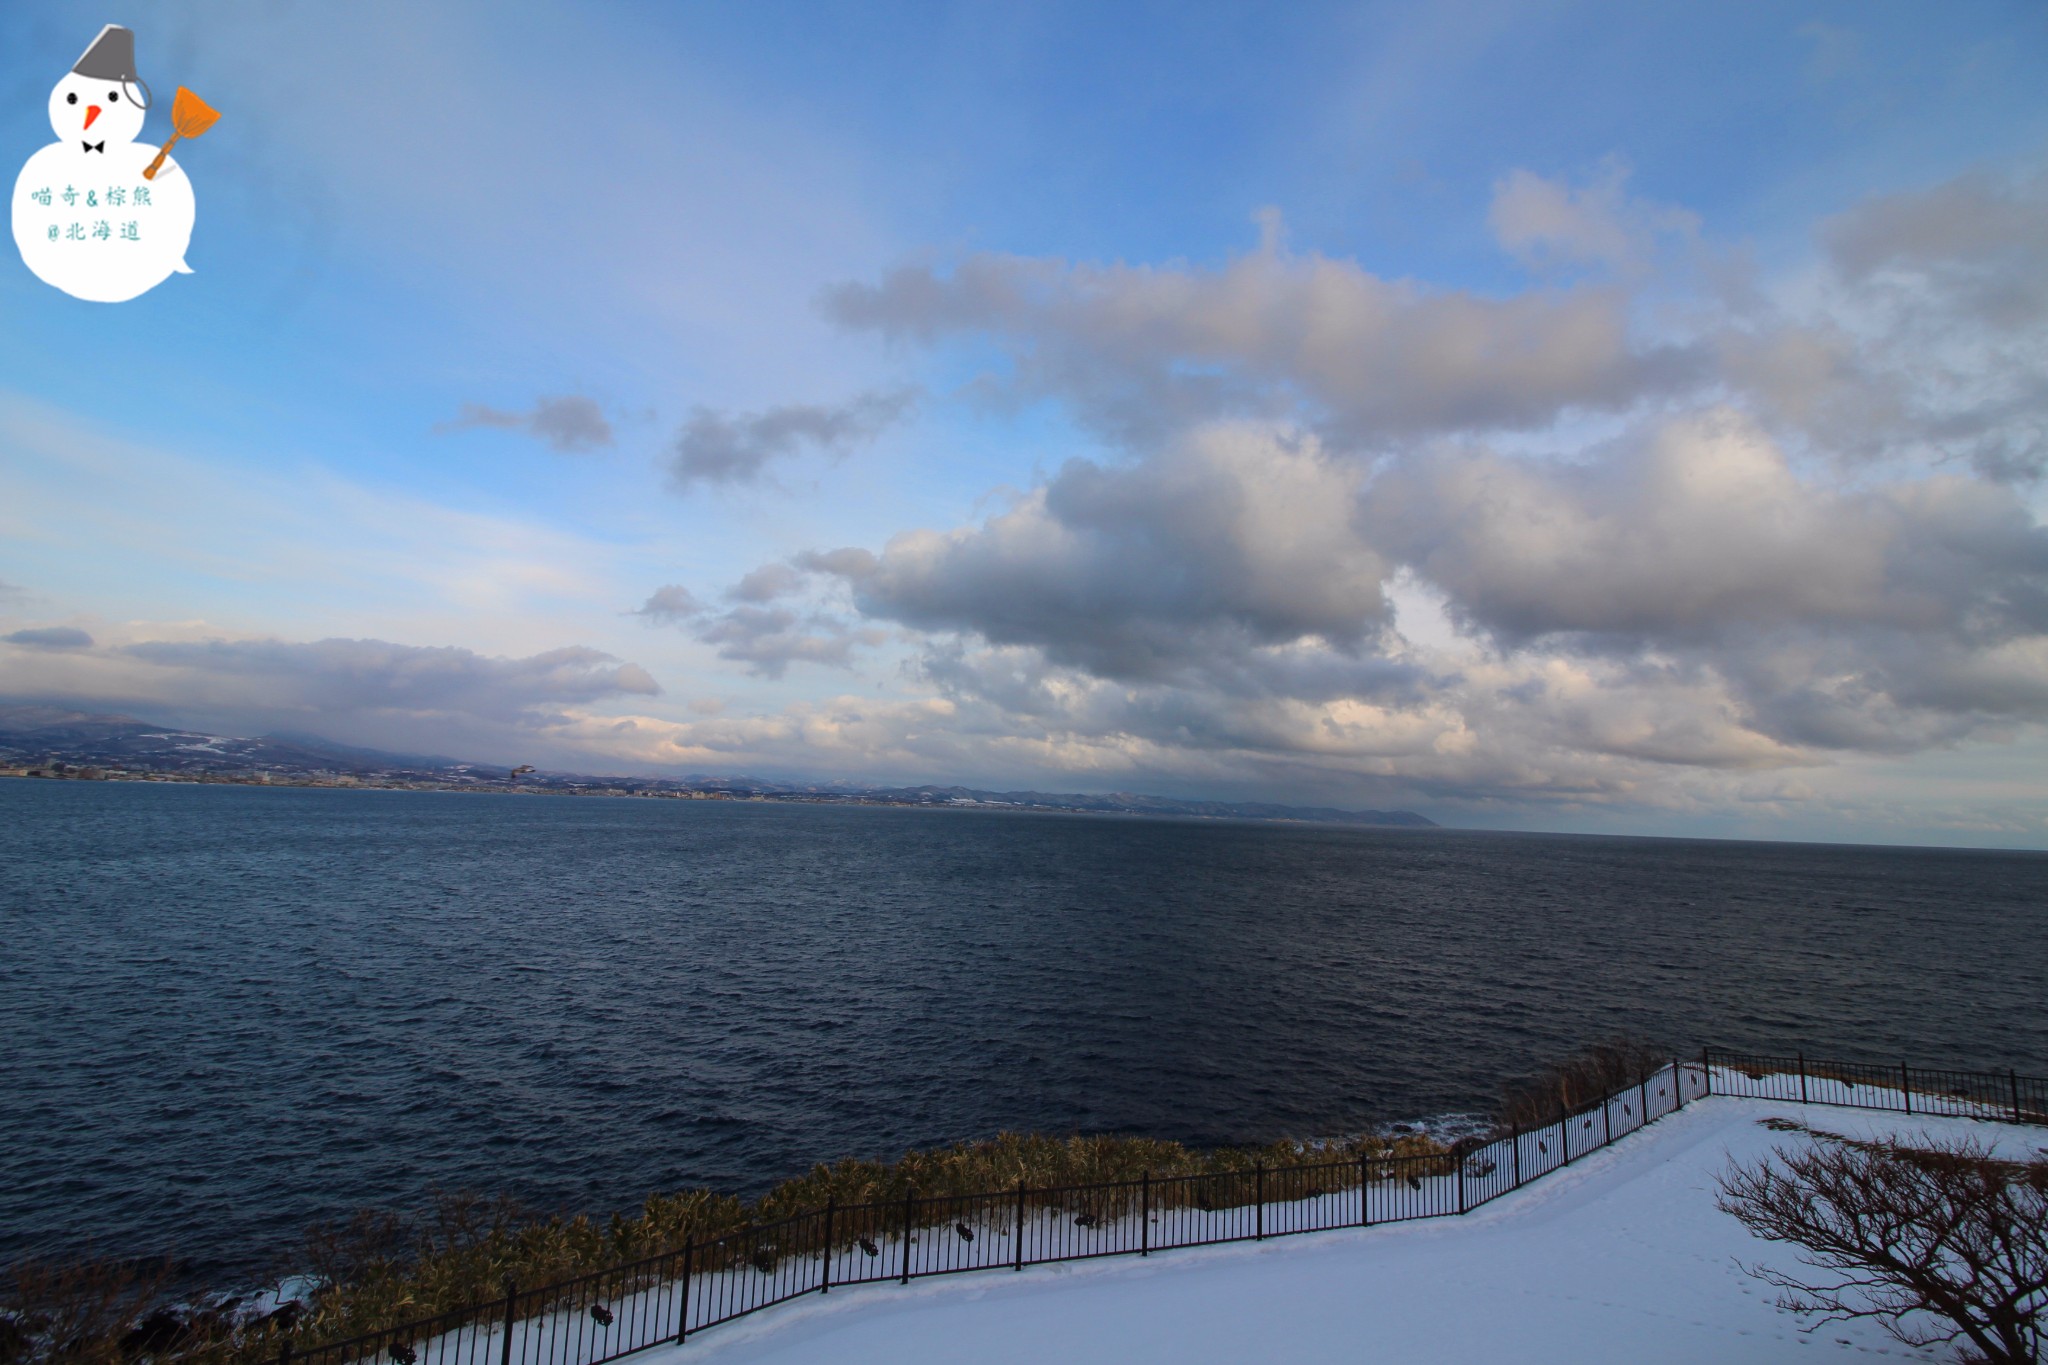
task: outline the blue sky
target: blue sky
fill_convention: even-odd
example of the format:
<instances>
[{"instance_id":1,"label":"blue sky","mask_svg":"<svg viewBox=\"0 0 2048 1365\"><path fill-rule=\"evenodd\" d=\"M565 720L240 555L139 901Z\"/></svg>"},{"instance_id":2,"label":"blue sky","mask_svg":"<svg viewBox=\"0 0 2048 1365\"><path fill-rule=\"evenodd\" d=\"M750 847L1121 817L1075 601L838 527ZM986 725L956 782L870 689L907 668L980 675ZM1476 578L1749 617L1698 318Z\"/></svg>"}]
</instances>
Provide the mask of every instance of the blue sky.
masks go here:
<instances>
[{"instance_id":1,"label":"blue sky","mask_svg":"<svg viewBox=\"0 0 2048 1365\"><path fill-rule=\"evenodd\" d=\"M43 101L103 22L128 24L153 87L190 86L223 112L218 127L178 152L199 200L188 275L118 306L74 301L13 263L0 289L0 636L72 626L90 645L0 640L0 692L248 733L272 729L595 771L734 772L1410 806L1455 824L1941 842L2048 844L2048 540L2043 515L2048 13L2035 4L1126 6L136 5L121 13L29 0L0 12L0 135L20 163L53 138Z\"/></svg>"}]
</instances>

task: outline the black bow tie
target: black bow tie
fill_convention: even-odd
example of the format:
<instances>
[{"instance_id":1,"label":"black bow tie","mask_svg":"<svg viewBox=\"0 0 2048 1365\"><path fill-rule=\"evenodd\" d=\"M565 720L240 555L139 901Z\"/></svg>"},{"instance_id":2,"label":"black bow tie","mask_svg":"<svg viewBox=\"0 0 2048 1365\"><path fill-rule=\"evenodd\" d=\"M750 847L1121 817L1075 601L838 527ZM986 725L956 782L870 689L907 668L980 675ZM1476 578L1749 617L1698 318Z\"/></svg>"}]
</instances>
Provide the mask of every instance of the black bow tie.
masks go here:
<instances>
[{"instance_id":1,"label":"black bow tie","mask_svg":"<svg viewBox=\"0 0 2048 1365\"><path fill-rule=\"evenodd\" d=\"M105 144L104 139L98 143L93 143L87 142L81 144L86 152L97 152L104 153Z\"/></svg>"}]
</instances>

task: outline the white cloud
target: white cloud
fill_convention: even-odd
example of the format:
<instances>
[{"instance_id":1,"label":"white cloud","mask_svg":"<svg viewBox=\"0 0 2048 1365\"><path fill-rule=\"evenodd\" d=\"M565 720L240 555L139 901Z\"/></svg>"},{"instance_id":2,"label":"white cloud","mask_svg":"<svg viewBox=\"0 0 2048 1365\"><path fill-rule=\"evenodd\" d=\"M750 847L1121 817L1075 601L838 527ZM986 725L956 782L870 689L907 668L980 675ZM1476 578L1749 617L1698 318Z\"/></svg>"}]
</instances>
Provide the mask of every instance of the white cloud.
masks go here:
<instances>
[{"instance_id":1,"label":"white cloud","mask_svg":"<svg viewBox=\"0 0 2048 1365\"><path fill-rule=\"evenodd\" d=\"M1452 801L1677 802L1737 798L1725 774L1853 763L2034 734L2048 716L2048 530L2017 484L2041 467L2048 408L2048 241L2041 176L1975 176L1861 205L1824 225L1821 255L1802 286L1674 295L1711 252L1689 212L1630 199L1618 162L1576 186L1516 171L1498 184L1491 222L1503 246L1534 266L1591 266L1611 277L1491 299L1378 278L1355 263L1287 253L1270 217L1259 250L1218 267L1079 264L985 253L836 290L827 305L847 326L933 347L992 342L1010 366L1000 385L1057 401L1124 448L1122 459L1072 460L977 524L898 532L883 547L794 556L790 566L845 582L859 611L922 637L921 675L995 751L1035 745L1089 770L1230 771L1262 783L1384 782Z\"/></svg>"},{"instance_id":2,"label":"white cloud","mask_svg":"<svg viewBox=\"0 0 2048 1365\"><path fill-rule=\"evenodd\" d=\"M1777 444L1743 415L1723 408L1687 416L1573 462L1512 459L1478 450L1432 450L1403 457L1376 482L1365 516L1377 540L1447 592L1467 619L1513 642L1564 631L1617 637L1630 644L1728 638L1728 633L1792 626L1839 628L1870 626L1955 634L2037 629L2048 623L2022 607L2029 584L2048 569L2048 539L2019 498L2006 489L1945 475L1850 491L1798 476Z\"/></svg>"},{"instance_id":3,"label":"white cloud","mask_svg":"<svg viewBox=\"0 0 2048 1365\"><path fill-rule=\"evenodd\" d=\"M1724 380L1768 422L1805 440L1830 459L1964 465L1995 479L2028 483L2048 472L2048 173L2038 168L2015 174L1968 173L1923 189L1894 193L1863 202L1821 224L1822 266L1811 286L1755 318L1725 327L1714 339Z\"/></svg>"},{"instance_id":4,"label":"white cloud","mask_svg":"<svg viewBox=\"0 0 2048 1365\"><path fill-rule=\"evenodd\" d=\"M1648 266L1662 236L1692 237L1700 228L1697 216L1685 210L1633 200L1625 192L1630 169L1618 160L1610 159L1581 187L1541 177L1525 169L1516 169L1496 182L1488 222L1501 246L1531 268L1594 265L1620 271L1638 270Z\"/></svg>"},{"instance_id":5,"label":"white cloud","mask_svg":"<svg viewBox=\"0 0 2048 1365\"><path fill-rule=\"evenodd\" d=\"M846 284L827 295L827 309L841 324L891 338L929 343L952 337L990 337L1009 354L1016 391L1065 399L1086 420L1123 441L1148 447L1196 423L1231 414L1304 416L1340 444L1371 445L1434 432L1541 427L1574 410L1616 411L1698 383L1702 359L1686 346L1641 338L1631 326L1629 292L1613 284L1589 283L1498 298L1381 278L1350 261L1282 253L1269 229L1266 246L1219 267L1080 264L986 253L969 256L945 272L925 265L899 267L874 284Z\"/></svg>"},{"instance_id":6,"label":"white cloud","mask_svg":"<svg viewBox=\"0 0 2048 1365\"><path fill-rule=\"evenodd\" d=\"M791 663L807 663L842 668L850 666L855 647L880 644L887 632L873 628L860 628L824 613L802 613L788 608L742 604L702 623L693 631L698 640L716 646L721 658L745 663L756 677L781 678Z\"/></svg>"},{"instance_id":7,"label":"white cloud","mask_svg":"<svg viewBox=\"0 0 2048 1365\"><path fill-rule=\"evenodd\" d=\"M770 563L759 567L746 574L727 594L732 600L755 603L765 603L795 592L802 586L804 575L792 565L780 563Z\"/></svg>"},{"instance_id":8,"label":"white cloud","mask_svg":"<svg viewBox=\"0 0 2048 1365\"><path fill-rule=\"evenodd\" d=\"M850 668L856 647L881 644L887 633L871 627L859 628L830 613L814 610L805 612L769 603L803 589L806 575L786 564L770 563L750 572L725 596L738 604L719 614L684 587L670 584L655 591L635 613L652 623L682 627L696 640L716 647L720 658L743 663L756 677L781 678L793 662Z\"/></svg>"},{"instance_id":9,"label":"white cloud","mask_svg":"<svg viewBox=\"0 0 2048 1365\"><path fill-rule=\"evenodd\" d=\"M698 601L688 588L681 585L666 585L657 589L634 613L658 624L676 624L701 615L710 609Z\"/></svg>"}]
</instances>

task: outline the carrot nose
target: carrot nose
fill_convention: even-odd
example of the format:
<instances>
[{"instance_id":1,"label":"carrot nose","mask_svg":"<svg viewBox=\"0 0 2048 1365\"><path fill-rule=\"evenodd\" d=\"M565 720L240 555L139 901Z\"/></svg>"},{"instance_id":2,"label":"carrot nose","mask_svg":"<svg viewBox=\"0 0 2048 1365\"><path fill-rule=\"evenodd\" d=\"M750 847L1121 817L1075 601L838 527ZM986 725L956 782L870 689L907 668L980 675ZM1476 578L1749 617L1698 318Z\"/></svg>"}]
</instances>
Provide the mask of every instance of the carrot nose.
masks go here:
<instances>
[{"instance_id":1,"label":"carrot nose","mask_svg":"<svg viewBox=\"0 0 2048 1365\"><path fill-rule=\"evenodd\" d=\"M90 105L87 109L84 125L85 129L89 130L93 123L102 111L100 106Z\"/></svg>"}]
</instances>

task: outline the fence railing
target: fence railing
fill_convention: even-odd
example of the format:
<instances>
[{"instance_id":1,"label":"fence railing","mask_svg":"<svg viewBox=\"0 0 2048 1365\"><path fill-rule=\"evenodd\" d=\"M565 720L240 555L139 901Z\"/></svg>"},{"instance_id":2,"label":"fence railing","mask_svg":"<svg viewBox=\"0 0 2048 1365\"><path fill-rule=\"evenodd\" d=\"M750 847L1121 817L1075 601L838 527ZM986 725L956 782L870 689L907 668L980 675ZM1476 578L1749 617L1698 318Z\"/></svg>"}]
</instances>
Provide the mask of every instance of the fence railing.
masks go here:
<instances>
[{"instance_id":1,"label":"fence railing","mask_svg":"<svg viewBox=\"0 0 2048 1365\"><path fill-rule=\"evenodd\" d=\"M1703 1048L1700 1064L1712 1063L1714 1092L1742 1097L1887 1110L1925 1116L1994 1119L2026 1124L2048 1124L2048 1078L2022 1076L2015 1072L1979 1072L1910 1066L1906 1063L1850 1063L1809 1059L1800 1054L1777 1056Z\"/></svg>"},{"instance_id":2,"label":"fence railing","mask_svg":"<svg viewBox=\"0 0 2048 1365\"><path fill-rule=\"evenodd\" d=\"M2048 1078L1834 1062L1703 1049L1698 1061L1674 1060L1639 1080L1543 1124L1458 1143L1448 1153L1409 1157L1371 1156L1220 1173L1061 1187L1030 1187L827 1207L532 1290L508 1284L504 1297L370 1334L301 1351L286 1345L280 1365L597 1365L802 1296L855 1285L1195 1247L1468 1213L1709 1094L2048 1124Z\"/></svg>"}]
</instances>

